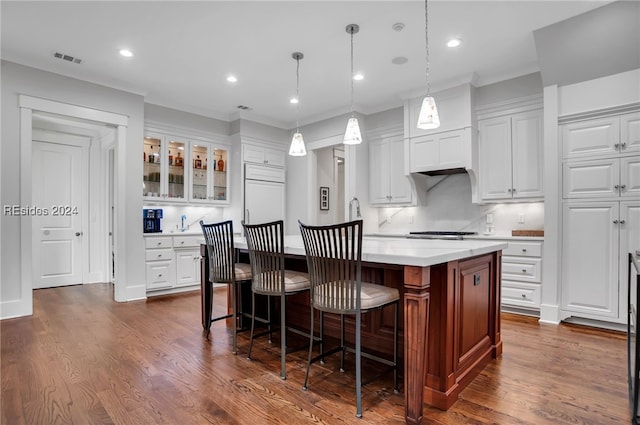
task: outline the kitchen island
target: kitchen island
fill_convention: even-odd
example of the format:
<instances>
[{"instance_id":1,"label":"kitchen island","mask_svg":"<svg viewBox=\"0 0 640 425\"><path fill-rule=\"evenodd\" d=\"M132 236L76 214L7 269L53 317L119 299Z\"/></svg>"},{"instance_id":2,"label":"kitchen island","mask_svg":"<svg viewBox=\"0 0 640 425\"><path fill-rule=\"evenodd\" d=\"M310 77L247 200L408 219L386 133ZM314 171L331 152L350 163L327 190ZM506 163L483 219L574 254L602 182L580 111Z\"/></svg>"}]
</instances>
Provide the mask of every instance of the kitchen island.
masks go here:
<instances>
[{"instance_id":1,"label":"kitchen island","mask_svg":"<svg viewBox=\"0 0 640 425\"><path fill-rule=\"evenodd\" d=\"M459 394L477 375L491 359L499 356L502 351L500 331L500 301L501 251L508 246L505 242L473 240L425 240L379 237L364 237L362 250L363 280L398 288L401 294L402 335L400 351L404 368L405 417L408 424L422 424L423 402L446 411L457 399ZM381 353L390 350L393 319L385 316L384 311L373 311L363 321L362 339L364 347ZM287 301L287 323L308 330L308 296L302 295ZM289 261L287 268L306 268L304 245L300 236L286 236L285 241L285 252ZM208 271L203 260L203 326L211 313L211 285L205 284ZM325 334L331 335L339 332L339 319L326 317ZM234 240L236 249L242 251L247 249L246 241L240 236Z\"/></svg>"}]
</instances>

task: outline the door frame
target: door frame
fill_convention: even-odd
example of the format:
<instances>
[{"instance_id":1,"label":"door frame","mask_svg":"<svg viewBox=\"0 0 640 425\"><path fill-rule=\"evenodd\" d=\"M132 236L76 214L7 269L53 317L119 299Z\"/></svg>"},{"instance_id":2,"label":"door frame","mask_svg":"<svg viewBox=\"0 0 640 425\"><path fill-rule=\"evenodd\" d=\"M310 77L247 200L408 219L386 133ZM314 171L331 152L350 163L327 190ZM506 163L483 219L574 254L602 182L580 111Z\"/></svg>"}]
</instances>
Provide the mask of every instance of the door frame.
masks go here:
<instances>
[{"instance_id":1,"label":"door frame","mask_svg":"<svg viewBox=\"0 0 640 425\"><path fill-rule=\"evenodd\" d=\"M114 184L116 189L115 210L119 211L118 204L126 205L125 190L118 190L120 186L125 187L125 154L126 132L129 118L123 115L75 105L38 98L26 95L19 94L20 120L20 197L22 205L30 205L32 201L32 177L31 179L33 115L38 112L47 113L71 119L91 121L96 123L115 127L115 177ZM31 261L32 245L32 217L25 215L20 218L21 236L21 298L15 302L20 304L13 307L20 315L33 314L32 271ZM126 259L126 236L124 232L124 226L119 226L119 221L125 219L117 214L114 218L115 258L116 266L120 257ZM126 280L124 267L116 267L116 275L114 287L114 297L116 301L124 300L126 289L125 284ZM124 233L119 237L119 231ZM10 306L3 305L3 309Z\"/></svg>"}]
</instances>

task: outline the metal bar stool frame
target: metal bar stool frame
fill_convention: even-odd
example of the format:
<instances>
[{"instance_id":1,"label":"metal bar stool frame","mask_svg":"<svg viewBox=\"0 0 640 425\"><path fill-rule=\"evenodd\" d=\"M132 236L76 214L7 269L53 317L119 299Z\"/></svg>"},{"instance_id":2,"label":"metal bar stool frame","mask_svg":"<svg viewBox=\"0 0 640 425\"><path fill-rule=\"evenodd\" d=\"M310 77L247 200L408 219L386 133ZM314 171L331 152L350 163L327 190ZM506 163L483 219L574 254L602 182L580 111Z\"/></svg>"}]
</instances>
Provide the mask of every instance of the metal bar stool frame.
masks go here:
<instances>
[{"instance_id":1,"label":"metal bar stool frame","mask_svg":"<svg viewBox=\"0 0 640 425\"><path fill-rule=\"evenodd\" d=\"M341 351L340 372L344 371L345 351L354 352L356 357L356 417L362 418L361 386L392 369L394 374L394 392L398 394L398 380L397 376L399 296L397 289L369 283L363 283L361 278L362 248L362 220L325 226L308 226L299 221L307 259L310 283L311 328L307 368L303 387L306 391L311 363L324 360L325 356ZM372 354L363 352L361 346L361 314L391 305L394 305L394 348L393 361ZM320 310L320 341L323 340L323 312L341 314L341 345L325 352L321 342L319 355L313 358L314 310ZM361 357L369 358L390 367L367 382L362 382L361 365ZM355 349L345 346L345 315L355 315ZM381 295L380 302L367 302L366 306L362 308L362 294L363 288L367 291L377 291Z\"/></svg>"}]
</instances>

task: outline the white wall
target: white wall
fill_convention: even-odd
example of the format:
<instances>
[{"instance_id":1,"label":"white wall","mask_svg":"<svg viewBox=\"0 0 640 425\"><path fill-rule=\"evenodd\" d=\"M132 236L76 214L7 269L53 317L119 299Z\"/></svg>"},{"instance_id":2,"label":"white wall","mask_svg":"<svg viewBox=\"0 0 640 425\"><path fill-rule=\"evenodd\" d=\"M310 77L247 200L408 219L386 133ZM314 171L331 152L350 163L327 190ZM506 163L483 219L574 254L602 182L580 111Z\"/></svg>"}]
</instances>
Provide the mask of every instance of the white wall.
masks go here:
<instances>
[{"instance_id":1,"label":"white wall","mask_svg":"<svg viewBox=\"0 0 640 425\"><path fill-rule=\"evenodd\" d=\"M144 261L144 251L140 223L140 214L142 203L139 183L142 172L141 158L143 130L143 98L140 96L61 76L8 62L2 60L1 67L2 108L1 174L2 188L2 205L21 204L29 201L20 199L20 115L18 105L18 95L22 94L129 116L127 139L123 144L126 174L123 178L136 184L127 185L126 193L121 194L125 220L120 223L119 234L126 239L127 252L119 265L126 276L123 293L128 299L145 298ZM2 233L2 248L0 286L0 299L2 307L1 318L32 314L31 295L22 293L21 248L21 217L4 216L0 218ZM28 303L21 302L28 299Z\"/></svg>"},{"instance_id":2,"label":"white wall","mask_svg":"<svg viewBox=\"0 0 640 425\"><path fill-rule=\"evenodd\" d=\"M328 187L330 197L329 210L320 210L318 205L318 215L317 224L322 225L332 224L335 223L335 210L337 206L334 201L335 201L336 188L333 181L334 173L334 168L333 147L328 147L317 150L317 170L316 183L317 181L316 199L319 199L319 187Z\"/></svg>"}]
</instances>

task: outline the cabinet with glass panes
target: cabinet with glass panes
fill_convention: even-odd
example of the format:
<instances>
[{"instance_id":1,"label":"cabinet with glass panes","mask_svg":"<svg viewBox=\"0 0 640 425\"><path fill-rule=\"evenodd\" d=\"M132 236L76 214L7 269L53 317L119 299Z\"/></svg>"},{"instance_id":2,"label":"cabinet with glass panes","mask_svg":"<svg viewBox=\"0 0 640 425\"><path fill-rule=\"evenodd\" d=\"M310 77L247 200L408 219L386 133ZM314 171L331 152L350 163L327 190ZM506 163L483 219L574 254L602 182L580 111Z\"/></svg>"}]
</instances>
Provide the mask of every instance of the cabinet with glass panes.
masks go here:
<instances>
[{"instance_id":1,"label":"cabinet with glass panes","mask_svg":"<svg viewBox=\"0 0 640 425\"><path fill-rule=\"evenodd\" d=\"M177 136L158 131L146 129L143 148L143 196L146 201L158 202L212 204L225 204L229 203L228 186L228 145L198 136Z\"/></svg>"},{"instance_id":2,"label":"cabinet with glass panes","mask_svg":"<svg viewBox=\"0 0 640 425\"><path fill-rule=\"evenodd\" d=\"M224 203L228 202L228 185L227 162L228 148L209 142L192 141L190 144L190 149L192 168L191 180L190 201L198 203Z\"/></svg>"},{"instance_id":3,"label":"cabinet with glass panes","mask_svg":"<svg viewBox=\"0 0 640 425\"><path fill-rule=\"evenodd\" d=\"M161 134L147 133L144 139L143 158L143 196L150 199L174 202L180 202L185 200L185 150L186 142L177 138Z\"/></svg>"}]
</instances>

